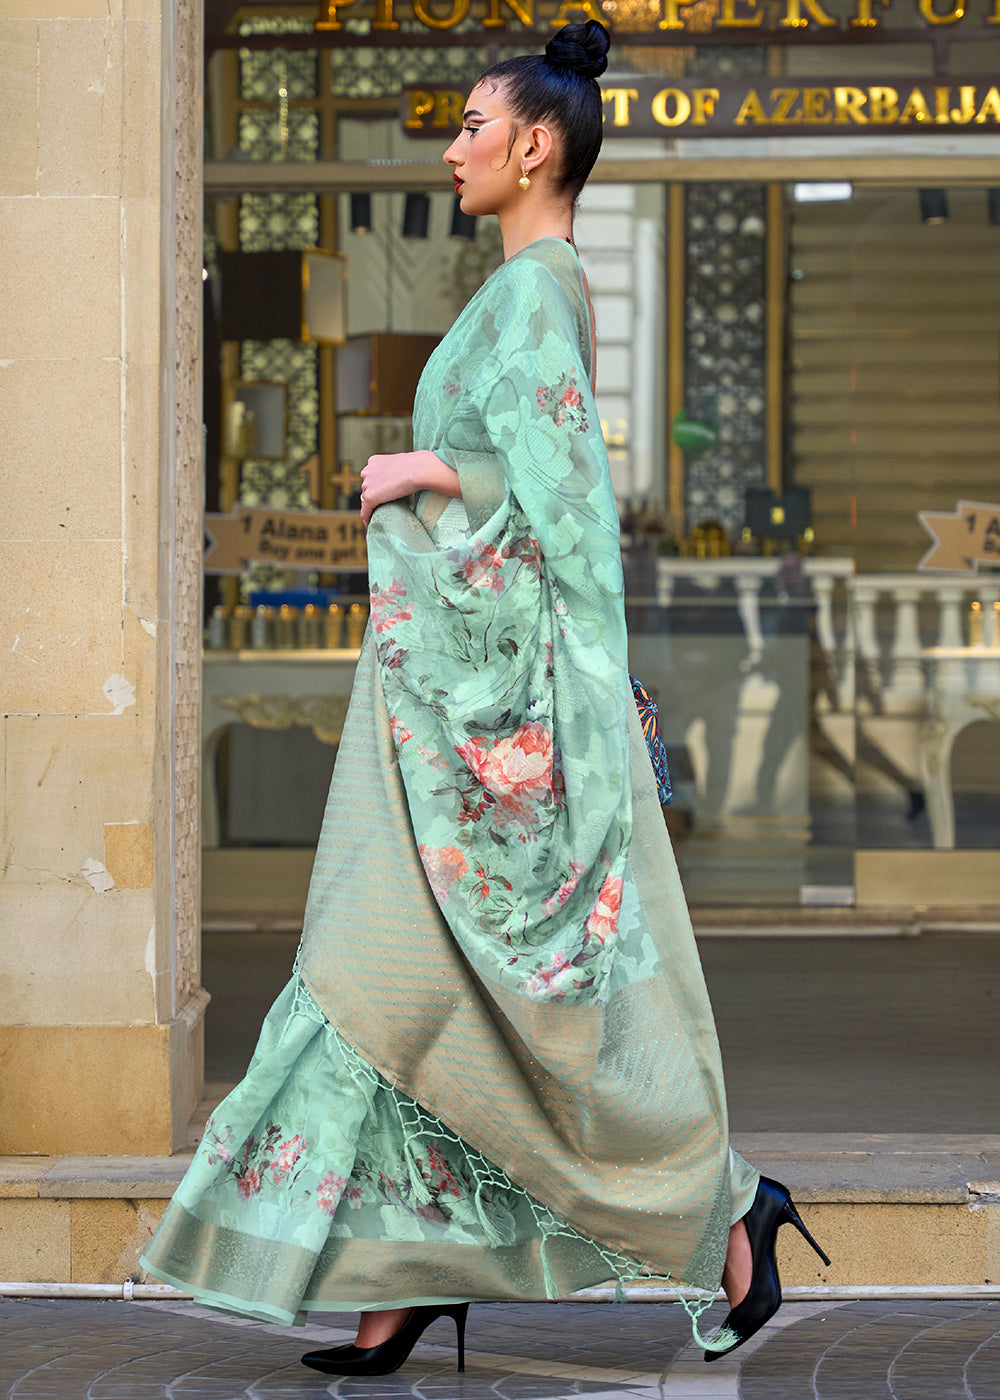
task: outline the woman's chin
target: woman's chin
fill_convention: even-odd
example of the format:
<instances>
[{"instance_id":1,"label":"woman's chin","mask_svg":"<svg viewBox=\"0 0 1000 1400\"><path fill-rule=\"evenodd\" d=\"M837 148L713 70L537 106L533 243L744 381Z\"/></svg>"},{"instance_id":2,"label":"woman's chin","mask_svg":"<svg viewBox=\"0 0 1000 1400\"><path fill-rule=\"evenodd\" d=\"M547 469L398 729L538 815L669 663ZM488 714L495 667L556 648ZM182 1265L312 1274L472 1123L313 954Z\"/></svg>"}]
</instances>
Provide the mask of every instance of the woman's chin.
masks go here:
<instances>
[{"instance_id":1,"label":"woman's chin","mask_svg":"<svg viewBox=\"0 0 1000 1400\"><path fill-rule=\"evenodd\" d=\"M464 191L460 191L459 206L464 214L475 217L487 216L496 212L495 207L491 204L468 194Z\"/></svg>"}]
</instances>

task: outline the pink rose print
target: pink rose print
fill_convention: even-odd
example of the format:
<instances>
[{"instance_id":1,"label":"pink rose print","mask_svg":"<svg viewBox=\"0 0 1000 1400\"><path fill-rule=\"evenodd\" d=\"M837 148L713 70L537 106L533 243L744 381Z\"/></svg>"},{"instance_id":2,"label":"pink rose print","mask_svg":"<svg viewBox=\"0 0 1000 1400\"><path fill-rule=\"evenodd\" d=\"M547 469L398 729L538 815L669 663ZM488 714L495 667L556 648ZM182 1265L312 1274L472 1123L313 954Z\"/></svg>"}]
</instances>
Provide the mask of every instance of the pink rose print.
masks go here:
<instances>
[{"instance_id":1,"label":"pink rose print","mask_svg":"<svg viewBox=\"0 0 1000 1400\"><path fill-rule=\"evenodd\" d=\"M582 396L575 382L575 375L571 373L568 377L564 375L555 386L539 386L536 390L536 399L540 409L547 413L558 427L568 425L578 431L586 431L588 425L586 410Z\"/></svg>"},{"instance_id":2,"label":"pink rose print","mask_svg":"<svg viewBox=\"0 0 1000 1400\"><path fill-rule=\"evenodd\" d=\"M485 788L499 797L525 798L540 797L553 794L553 748L551 731L537 720L522 724L511 736L494 741L484 738L472 738L461 746L456 746L456 751Z\"/></svg>"},{"instance_id":3,"label":"pink rose print","mask_svg":"<svg viewBox=\"0 0 1000 1400\"><path fill-rule=\"evenodd\" d=\"M247 1200L259 1193L261 1188L261 1174L259 1169L247 1167L237 1180L238 1193L242 1200Z\"/></svg>"},{"instance_id":4,"label":"pink rose print","mask_svg":"<svg viewBox=\"0 0 1000 1400\"><path fill-rule=\"evenodd\" d=\"M401 603L406 596L406 585L403 579L393 579L392 584L386 589L379 589L377 585L373 586L370 595L370 610L371 623L377 634L389 631L400 621L412 620L412 605Z\"/></svg>"},{"instance_id":5,"label":"pink rose print","mask_svg":"<svg viewBox=\"0 0 1000 1400\"><path fill-rule=\"evenodd\" d=\"M278 1145L277 1151L278 1155L273 1165L274 1176L284 1175L290 1173L301 1156L306 1146L306 1140L299 1134Z\"/></svg>"},{"instance_id":6,"label":"pink rose print","mask_svg":"<svg viewBox=\"0 0 1000 1400\"><path fill-rule=\"evenodd\" d=\"M613 938L617 932L622 897L623 881L621 877L608 875L604 883L587 921L587 931L599 939L602 944L609 938Z\"/></svg>"},{"instance_id":7,"label":"pink rose print","mask_svg":"<svg viewBox=\"0 0 1000 1400\"><path fill-rule=\"evenodd\" d=\"M492 594L498 595L504 591L504 580L502 570L504 556L491 545L483 545L480 551L469 558L461 569L462 575L470 586L476 588L488 588Z\"/></svg>"},{"instance_id":8,"label":"pink rose print","mask_svg":"<svg viewBox=\"0 0 1000 1400\"><path fill-rule=\"evenodd\" d=\"M390 725L394 740L397 746L400 747L413 737L413 731L405 727L400 719L396 715L390 718Z\"/></svg>"},{"instance_id":9,"label":"pink rose print","mask_svg":"<svg viewBox=\"0 0 1000 1400\"><path fill-rule=\"evenodd\" d=\"M330 1217L334 1215L341 1196L347 1183L347 1179L342 1175L331 1172L327 1172L317 1184L316 1193L317 1200L323 1212Z\"/></svg>"},{"instance_id":10,"label":"pink rose print","mask_svg":"<svg viewBox=\"0 0 1000 1400\"><path fill-rule=\"evenodd\" d=\"M578 886L580 878L586 869L585 865L571 859L569 863L569 876L552 895L542 902L543 913L548 916L553 915L558 909L562 908Z\"/></svg>"},{"instance_id":11,"label":"pink rose print","mask_svg":"<svg viewBox=\"0 0 1000 1400\"><path fill-rule=\"evenodd\" d=\"M514 828L522 842L526 842L529 836L536 831L540 824L540 815L537 809L524 800L510 794L500 795L492 808L494 827L499 830L508 827Z\"/></svg>"},{"instance_id":12,"label":"pink rose print","mask_svg":"<svg viewBox=\"0 0 1000 1400\"><path fill-rule=\"evenodd\" d=\"M422 1169L422 1174L426 1180L430 1182L432 1191L437 1195L446 1194L460 1199L462 1193L455 1178L451 1172L439 1149L430 1145L428 1150L429 1164L429 1170Z\"/></svg>"},{"instance_id":13,"label":"pink rose print","mask_svg":"<svg viewBox=\"0 0 1000 1400\"><path fill-rule=\"evenodd\" d=\"M353 1181L349 1181L345 1187L343 1193L343 1198L348 1204L350 1208L356 1210L361 1208L363 1203L362 1191L359 1185Z\"/></svg>"},{"instance_id":14,"label":"pink rose print","mask_svg":"<svg viewBox=\"0 0 1000 1400\"><path fill-rule=\"evenodd\" d=\"M418 849L423 865L436 900L442 906L447 901L452 887L468 870L468 864L462 852L454 845L444 848L436 848L421 843Z\"/></svg>"}]
</instances>

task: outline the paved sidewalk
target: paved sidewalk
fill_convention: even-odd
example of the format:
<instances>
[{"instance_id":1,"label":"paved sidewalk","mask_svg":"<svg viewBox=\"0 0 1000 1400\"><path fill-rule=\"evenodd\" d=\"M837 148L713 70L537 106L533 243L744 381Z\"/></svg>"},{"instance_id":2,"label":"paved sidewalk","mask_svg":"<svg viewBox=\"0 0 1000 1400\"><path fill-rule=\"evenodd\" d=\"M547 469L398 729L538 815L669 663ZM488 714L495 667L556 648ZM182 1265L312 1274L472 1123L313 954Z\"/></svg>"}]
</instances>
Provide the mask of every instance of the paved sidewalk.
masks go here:
<instances>
[{"instance_id":1,"label":"paved sidewalk","mask_svg":"<svg viewBox=\"0 0 1000 1400\"><path fill-rule=\"evenodd\" d=\"M0 1302L0 1396L26 1400L298 1400L384 1400L423 1396L428 1400L601 1400L979 1400L1000 1400L1000 1302L866 1302L787 1305L760 1337L727 1360L705 1366L681 1309L668 1305L479 1305L470 1314L467 1372L461 1377L455 1370L453 1325L446 1319L435 1325L402 1369L391 1377L349 1381L325 1378L300 1366L298 1356L309 1345L335 1345L354 1336L350 1317L332 1316L304 1329L281 1329L214 1315L190 1304L4 1300Z\"/></svg>"}]
</instances>

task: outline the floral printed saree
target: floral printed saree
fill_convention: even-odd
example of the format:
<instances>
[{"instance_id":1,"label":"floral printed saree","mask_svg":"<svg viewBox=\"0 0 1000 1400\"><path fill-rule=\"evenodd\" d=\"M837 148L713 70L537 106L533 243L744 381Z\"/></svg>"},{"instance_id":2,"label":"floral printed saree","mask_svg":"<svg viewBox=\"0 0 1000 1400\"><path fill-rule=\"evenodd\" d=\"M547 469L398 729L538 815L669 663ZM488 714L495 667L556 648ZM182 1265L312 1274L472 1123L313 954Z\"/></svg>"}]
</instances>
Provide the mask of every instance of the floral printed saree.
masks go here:
<instances>
[{"instance_id":1,"label":"floral printed saree","mask_svg":"<svg viewBox=\"0 0 1000 1400\"><path fill-rule=\"evenodd\" d=\"M269 1014L247 1076L214 1113L194 1161L143 1256L144 1268L208 1303L276 1321L301 1320L308 1311L388 1307L447 1300L552 1298L595 1283L652 1275L715 1292L731 1225L752 1203L758 1174L730 1151L721 1068L712 1017L629 679L617 513L593 393L589 309L577 255L562 241L544 238L508 260L480 289L425 366L414 410L414 445L431 449L459 473L463 498L381 506L368 529L371 613L319 843L295 974Z\"/></svg>"}]
</instances>

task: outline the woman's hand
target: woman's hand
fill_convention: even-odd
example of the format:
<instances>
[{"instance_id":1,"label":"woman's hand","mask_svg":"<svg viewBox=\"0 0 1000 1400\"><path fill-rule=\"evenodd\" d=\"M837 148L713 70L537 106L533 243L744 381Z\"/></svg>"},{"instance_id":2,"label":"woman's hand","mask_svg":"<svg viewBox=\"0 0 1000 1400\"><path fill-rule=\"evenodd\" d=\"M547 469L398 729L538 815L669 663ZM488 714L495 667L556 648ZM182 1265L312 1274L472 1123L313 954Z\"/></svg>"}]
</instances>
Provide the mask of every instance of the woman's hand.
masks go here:
<instances>
[{"instance_id":1,"label":"woman's hand","mask_svg":"<svg viewBox=\"0 0 1000 1400\"><path fill-rule=\"evenodd\" d=\"M461 496L458 474L429 450L415 452L372 455L361 472L362 491L361 518L366 527L375 509L381 504L403 498L423 489L436 490L453 497Z\"/></svg>"}]
</instances>

